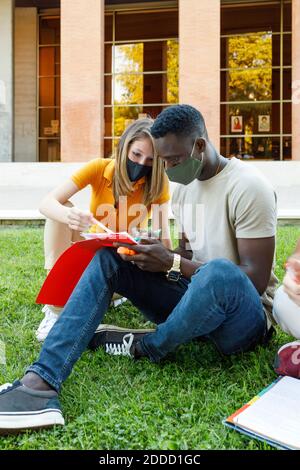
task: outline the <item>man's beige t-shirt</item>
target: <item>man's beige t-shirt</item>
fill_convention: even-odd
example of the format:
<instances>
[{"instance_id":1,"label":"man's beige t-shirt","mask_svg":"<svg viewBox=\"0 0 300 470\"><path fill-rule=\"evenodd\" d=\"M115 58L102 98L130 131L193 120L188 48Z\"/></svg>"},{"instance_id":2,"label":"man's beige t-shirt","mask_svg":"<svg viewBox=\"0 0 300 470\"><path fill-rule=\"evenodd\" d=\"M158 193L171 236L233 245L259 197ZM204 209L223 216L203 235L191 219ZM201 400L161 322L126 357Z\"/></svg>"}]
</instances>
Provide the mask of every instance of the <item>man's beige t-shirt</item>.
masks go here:
<instances>
[{"instance_id":1,"label":"man's beige t-shirt","mask_svg":"<svg viewBox=\"0 0 300 470\"><path fill-rule=\"evenodd\" d=\"M275 236L277 219L276 206L276 194L271 185L255 167L248 163L243 162L233 157L221 172L214 177L204 181L195 180L188 185L177 185L172 198L172 208L179 230L185 233L189 241L194 261L204 263L217 258L225 258L237 264L240 262L237 245L237 238L262 238ZM268 320L268 324L275 322L272 316L272 308L277 279L272 271L268 287L261 298Z\"/></svg>"}]
</instances>

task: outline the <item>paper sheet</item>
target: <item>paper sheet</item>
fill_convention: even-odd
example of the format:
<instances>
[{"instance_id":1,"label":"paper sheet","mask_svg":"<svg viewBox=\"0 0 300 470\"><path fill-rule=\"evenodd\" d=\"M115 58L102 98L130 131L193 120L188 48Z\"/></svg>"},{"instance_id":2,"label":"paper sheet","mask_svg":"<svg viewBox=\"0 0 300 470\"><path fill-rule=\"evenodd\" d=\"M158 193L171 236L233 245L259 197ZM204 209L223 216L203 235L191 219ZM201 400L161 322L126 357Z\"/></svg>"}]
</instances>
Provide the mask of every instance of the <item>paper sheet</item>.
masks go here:
<instances>
[{"instance_id":1,"label":"paper sheet","mask_svg":"<svg viewBox=\"0 0 300 470\"><path fill-rule=\"evenodd\" d=\"M256 401L233 419L234 423L238 426L246 429L295 449L300 449L300 380L289 377L284 377L277 382Z\"/></svg>"}]
</instances>

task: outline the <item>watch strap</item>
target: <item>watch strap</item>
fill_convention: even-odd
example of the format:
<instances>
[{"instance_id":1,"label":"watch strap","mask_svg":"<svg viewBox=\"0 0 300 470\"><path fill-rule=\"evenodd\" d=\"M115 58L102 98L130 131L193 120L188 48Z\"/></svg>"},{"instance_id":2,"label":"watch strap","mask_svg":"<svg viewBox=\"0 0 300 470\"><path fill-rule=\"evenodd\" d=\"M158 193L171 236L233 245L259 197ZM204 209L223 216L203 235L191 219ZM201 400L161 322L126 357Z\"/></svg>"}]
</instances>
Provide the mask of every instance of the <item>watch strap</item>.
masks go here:
<instances>
[{"instance_id":1,"label":"watch strap","mask_svg":"<svg viewBox=\"0 0 300 470\"><path fill-rule=\"evenodd\" d=\"M167 279L173 281L178 281L180 278L181 274L180 267L181 261L181 257L178 253L174 253L173 262L173 264L171 268L167 272Z\"/></svg>"}]
</instances>

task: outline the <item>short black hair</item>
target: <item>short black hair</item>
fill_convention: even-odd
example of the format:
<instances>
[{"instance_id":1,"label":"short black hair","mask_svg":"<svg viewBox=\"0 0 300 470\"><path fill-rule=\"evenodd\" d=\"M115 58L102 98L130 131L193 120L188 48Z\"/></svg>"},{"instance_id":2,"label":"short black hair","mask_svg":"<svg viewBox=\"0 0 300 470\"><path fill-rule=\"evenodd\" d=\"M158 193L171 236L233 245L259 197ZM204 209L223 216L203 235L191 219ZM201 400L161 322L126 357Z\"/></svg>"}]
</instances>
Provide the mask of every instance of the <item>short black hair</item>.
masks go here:
<instances>
[{"instance_id":1,"label":"short black hair","mask_svg":"<svg viewBox=\"0 0 300 470\"><path fill-rule=\"evenodd\" d=\"M206 134L206 128L204 119L201 113L195 107L185 104L181 104L168 107L161 112L156 118L154 123L150 129L151 135L155 138L164 137L166 134L171 133L180 136L202 136Z\"/></svg>"}]
</instances>

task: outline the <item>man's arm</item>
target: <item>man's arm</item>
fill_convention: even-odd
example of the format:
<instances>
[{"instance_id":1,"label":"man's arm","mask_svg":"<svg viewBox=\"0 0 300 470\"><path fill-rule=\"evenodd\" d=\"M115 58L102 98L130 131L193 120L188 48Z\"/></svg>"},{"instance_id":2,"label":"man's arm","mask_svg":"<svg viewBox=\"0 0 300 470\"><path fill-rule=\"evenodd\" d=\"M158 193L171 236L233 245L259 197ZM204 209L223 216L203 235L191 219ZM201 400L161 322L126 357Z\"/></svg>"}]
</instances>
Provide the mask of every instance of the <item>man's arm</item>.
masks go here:
<instances>
[{"instance_id":1,"label":"man's arm","mask_svg":"<svg viewBox=\"0 0 300 470\"><path fill-rule=\"evenodd\" d=\"M179 244L178 246L173 252L180 254L183 258L191 260L193 255L192 251L193 250L189 249L189 241L187 238L185 233L181 233L180 236L179 240Z\"/></svg>"},{"instance_id":2,"label":"man's arm","mask_svg":"<svg viewBox=\"0 0 300 470\"><path fill-rule=\"evenodd\" d=\"M276 200L276 195L273 188L264 179L260 179L258 174L254 179L252 175L249 179L245 178L243 182L235 186L230 199L231 209L237 242L237 248L239 256L239 266L247 275L261 296L266 289L270 279L275 249L275 238L277 221Z\"/></svg>"},{"instance_id":3,"label":"man's arm","mask_svg":"<svg viewBox=\"0 0 300 470\"><path fill-rule=\"evenodd\" d=\"M252 282L260 295L265 291L268 285L270 278L274 256L275 246L275 237L270 237L266 238L246 239L237 239L240 262L239 267L245 272Z\"/></svg>"},{"instance_id":4,"label":"man's arm","mask_svg":"<svg viewBox=\"0 0 300 470\"><path fill-rule=\"evenodd\" d=\"M270 278L274 256L275 244L275 237L271 237L267 238L247 239L237 239L238 246L238 250L240 261L239 267L250 279L261 296L268 286ZM196 263L189 260L191 259L181 258L181 272L184 277L191 278L197 268L201 266L202 263ZM182 253L178 251L180 255Z\"/></svg>"},{"instance_id":5,"label":"man's arm","mask_svg":"<svg viewBox=\"0 0 300 470\"><path fill-rule=\"evenodd\" d=\"M275 237L269 237L267 238L245 239L237 239L240 262L239 266L251 280L260 295L265 291L270 279L275 247ZM140 269L152 272L165 272L170 269L173 263L173 253L165 248L161 243L156 240L148 240L148 244L142 245L135 245L134 250L138 253L134 256L120 255L126 261L134 261ZM189 280L194 273L203 263L195 262L183 257L181 259L181 274ZM125 246L116 243L115 246ZM126 246L132 249L131 245ZM185 247L183 253L186 253Z\"/></svg>"},{"instance_id":6,"label":"man's arm","mask_svg":"<svg viewBox=\"0 0 300 470\"><path fill-rule=\"evenodd\" d=\"M185 233L181 233L181 236L179 240L179 245L173 252L177 253L181 255L181 263L180 265L181 273L185 278L190 279L196 270L196 269L200 267L203 263L190 261L192 260L193 253L189 246L189 241Z\"/></svg>"},{"instance_id":7,"label":"man's arm","mask_svg":"<svg viewBox=\"0 0 300 470\"><path fill-rule=\"evenodd\" d=\"M131 256L121 254L122 260L134 262L140 269L152 272L167 272L172 266L175 252L181 255L181 265L180 263L181 274L188 279L190 279L194 273L203 263L191 261L192 257L192 250L189 249L189 241L184 233L182 233L179 242L179 246L173 251L167 249L157 240L151 239L143 240L141 244L134 246L134 250L138 254ZM133 249L132 245L126 245L115 243L114 247L124 246Z\"/></svg>"}]
</instances>

